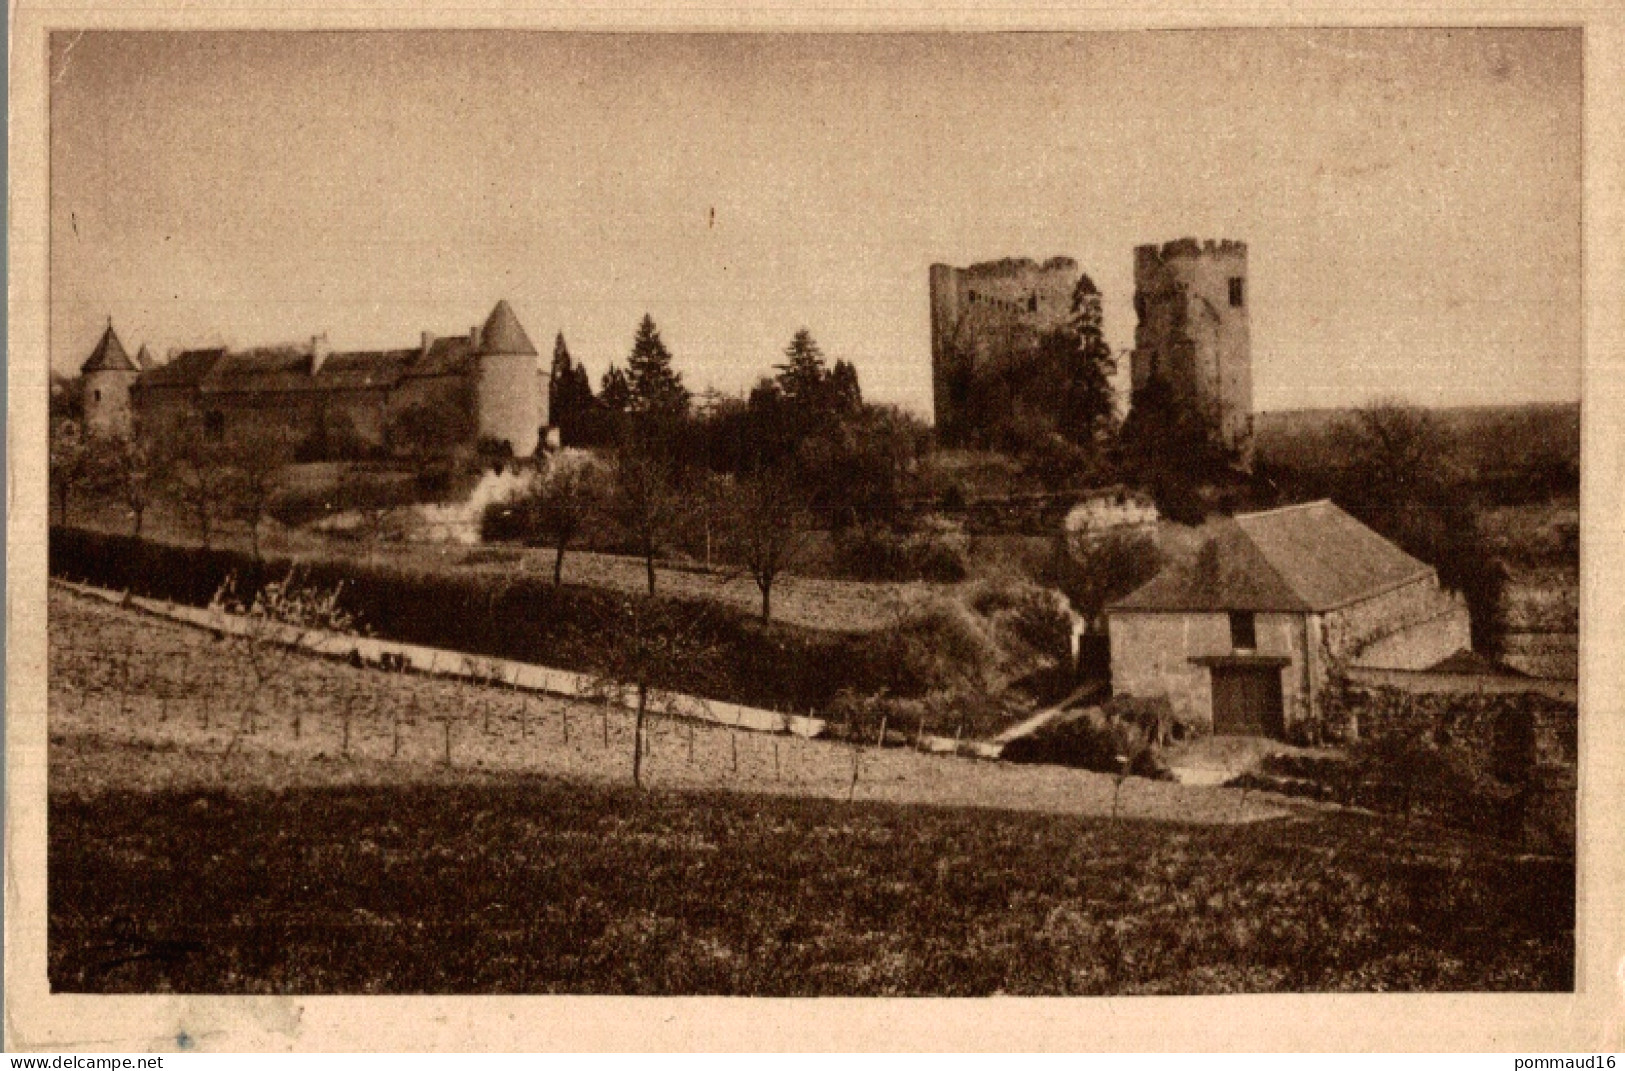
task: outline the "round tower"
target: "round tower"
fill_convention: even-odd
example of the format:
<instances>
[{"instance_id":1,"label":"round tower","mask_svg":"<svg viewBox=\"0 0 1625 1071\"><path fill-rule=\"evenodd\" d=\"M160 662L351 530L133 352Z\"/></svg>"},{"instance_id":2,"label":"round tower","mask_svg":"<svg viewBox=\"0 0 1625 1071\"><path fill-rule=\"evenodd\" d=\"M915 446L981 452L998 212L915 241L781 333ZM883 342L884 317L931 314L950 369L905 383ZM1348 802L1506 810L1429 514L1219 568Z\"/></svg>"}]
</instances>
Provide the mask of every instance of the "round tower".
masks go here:
<instances>
[{"instance_id":1,"label":"round tower","mask_svg":"<svg viewBox=\"0 0 1625 1071\"><path fill-rule=\"evenodd\" d=\"M515 457L526 458L534 456L542 428L537 352L508 303L503 299L497 303L479 334L475 355L475 407L477 434L480 439L507 443Z\"/></svg>"},{"instance_id":2,"label":"round tower","mask_svg":"<svg viewBox=\"0 0 1625 1071\"><path fill-rule=\"evenodd\" d=\"M85 430L90 434L111 435L128 435L132 427L130 388L141 373L115 333L110 316L107 326L96 347L81 367L83 382L83 417Z\"/></svg>"}]
</instances>

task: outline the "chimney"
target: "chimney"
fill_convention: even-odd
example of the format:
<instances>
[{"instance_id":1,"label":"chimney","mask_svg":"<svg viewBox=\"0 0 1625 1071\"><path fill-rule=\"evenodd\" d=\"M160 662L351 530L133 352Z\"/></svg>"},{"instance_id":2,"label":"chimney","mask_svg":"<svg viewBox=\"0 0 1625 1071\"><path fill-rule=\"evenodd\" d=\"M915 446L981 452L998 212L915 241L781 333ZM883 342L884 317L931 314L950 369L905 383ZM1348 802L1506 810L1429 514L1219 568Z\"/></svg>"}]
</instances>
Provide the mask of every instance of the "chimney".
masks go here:
<instances>
[{"instance_id":1,"label":"chimney","mask_svg":"<svg viewBox=\"0 0 1625 1071\"><path fill-rule=\"evenodd\" d=\"M469 337L471 350L477 353L480 349L480 329L478 325L471 326Z\"/></svg>"},{"instance_id":2,"label":"chimney","mask_svg":"<svg viewBox=\"0 0 1625 1071\"><path fill-rule=\"evenodd\" d=\"M432 333L426 330L421 333L421 357L426 358L430 351L434 337Z\"/></svg>"},{"instance_id":3,"label":"chimney","mask_svg":"<svg viewBox=\"0 0 1625 1071\"><path fill-rule=\"evenodd\" d=\"M314 377L330 355L330 347L326 333L313 335L310 340L310 351L311 373Z\"/></svg>"}]
</instances>

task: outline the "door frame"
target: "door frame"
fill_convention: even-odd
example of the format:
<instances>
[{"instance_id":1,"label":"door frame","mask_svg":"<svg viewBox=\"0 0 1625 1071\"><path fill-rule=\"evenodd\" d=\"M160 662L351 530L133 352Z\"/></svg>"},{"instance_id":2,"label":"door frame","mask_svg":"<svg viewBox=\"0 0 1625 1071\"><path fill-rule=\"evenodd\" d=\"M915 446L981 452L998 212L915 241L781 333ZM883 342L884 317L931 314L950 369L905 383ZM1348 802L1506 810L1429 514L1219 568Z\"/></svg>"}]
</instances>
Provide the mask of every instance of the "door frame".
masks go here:
<instances>
[{"instance_id":1,"label":"door frame","mask_svg":"<svg viewBox=\"0 0 1625 1071\"><path fill-rule=\"evenodd\" d=\"M1281 671L1291 664L1291 659L1283 656L1253 655L1196 656L1189 661L1208 668L1208 696L1211 734L1218 735L1218 714L1215 687L1216 670L1235 669L1260 673L1273 670L1277 689L1278 715L1275 725L1264 725L1258 735L1267 738L1284 738L1286 731L1286 706L1283 680ZM1228 733L1224 735L1254 735Z\"/></svg>"}]
</instances>

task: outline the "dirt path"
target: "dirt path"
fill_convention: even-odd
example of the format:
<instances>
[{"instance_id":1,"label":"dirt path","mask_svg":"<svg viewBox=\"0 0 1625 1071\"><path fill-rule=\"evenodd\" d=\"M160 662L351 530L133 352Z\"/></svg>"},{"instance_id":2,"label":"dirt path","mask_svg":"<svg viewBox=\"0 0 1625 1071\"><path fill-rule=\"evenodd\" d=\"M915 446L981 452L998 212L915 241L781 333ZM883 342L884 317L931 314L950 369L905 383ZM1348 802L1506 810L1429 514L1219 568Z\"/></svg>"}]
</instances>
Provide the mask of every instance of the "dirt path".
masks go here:
<instances>
[{"instance_id":1,"label":"dirt path","mask_svg":"<svg viewBox=\"0 0 1625 1071\"><path fill-rule=\"evenodd\" d=\"M52 792L91 792L110 785L98 753L132 746L182 754L206 782L229 756L282 756L307 775L328 771L401 783L442 778L452 771L521 771L608 781L629 781L634 736L632 714L595 704L536 698L461 682L353 667L293 653L256 677L252 661L236 641L52 590L49 600ZM1225 824L1282 817L1296 805L1235 790L1127 780L1068 768L1003 764L896 748L855 750L844 744L761 734L656 718L647 726L644 783L666 789L727 789L757 793L1101 815L1117 812L1122 817ZM139 788L166 788L175 778L175 761L154 764Z\"/></svg>"}]
</instances>

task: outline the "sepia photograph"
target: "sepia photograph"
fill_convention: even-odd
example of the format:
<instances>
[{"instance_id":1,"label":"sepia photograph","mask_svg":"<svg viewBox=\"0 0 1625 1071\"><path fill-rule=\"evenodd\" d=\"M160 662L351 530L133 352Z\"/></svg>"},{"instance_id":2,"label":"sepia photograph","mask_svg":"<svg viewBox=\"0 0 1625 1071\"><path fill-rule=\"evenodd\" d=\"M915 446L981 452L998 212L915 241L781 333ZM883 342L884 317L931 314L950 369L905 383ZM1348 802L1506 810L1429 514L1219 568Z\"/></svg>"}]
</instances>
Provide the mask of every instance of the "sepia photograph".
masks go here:
<instances>
[{"instance_id":1,"label":"sepia photograph","mask_svg":"<svg viewBox=\"0 0 1625 1071\"><path fill-rule=\"evenodd\" d=\"M1300 28L1013 32L598 32L529 29L48 31L45 345L43 431L44 967L50 994L870 997L1576 993L1580 850L1584 33L1580 27Z\"/></svg>"}]
</instances>

